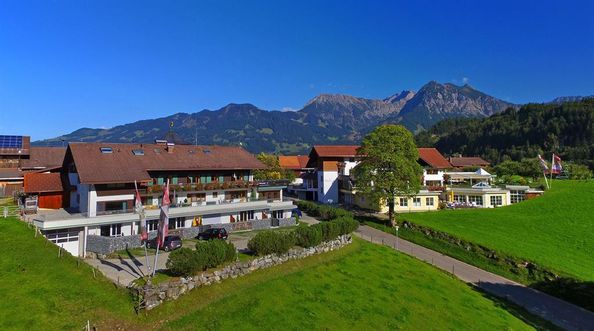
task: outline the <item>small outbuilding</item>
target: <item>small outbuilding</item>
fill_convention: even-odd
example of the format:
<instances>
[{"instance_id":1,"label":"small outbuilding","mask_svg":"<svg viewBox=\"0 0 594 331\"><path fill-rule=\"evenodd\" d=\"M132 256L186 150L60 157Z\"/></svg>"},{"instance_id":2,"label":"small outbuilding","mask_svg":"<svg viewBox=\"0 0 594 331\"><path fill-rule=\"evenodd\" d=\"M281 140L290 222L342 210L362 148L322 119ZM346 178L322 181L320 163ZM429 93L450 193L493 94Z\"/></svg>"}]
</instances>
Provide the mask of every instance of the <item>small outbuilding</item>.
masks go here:
<instances>
[{"instance_id":1,"label":"small outbuilding","mask_svg":"<svg viewBox=\"0 0 594 331\"><path fill-rule=\"evenodd\" d=\"M30 196L37 196L38 208L57 209L64 207L64 190L60 173L34 173L26 173L24 176L24 193Z\"/></svg>"}]
</instances>

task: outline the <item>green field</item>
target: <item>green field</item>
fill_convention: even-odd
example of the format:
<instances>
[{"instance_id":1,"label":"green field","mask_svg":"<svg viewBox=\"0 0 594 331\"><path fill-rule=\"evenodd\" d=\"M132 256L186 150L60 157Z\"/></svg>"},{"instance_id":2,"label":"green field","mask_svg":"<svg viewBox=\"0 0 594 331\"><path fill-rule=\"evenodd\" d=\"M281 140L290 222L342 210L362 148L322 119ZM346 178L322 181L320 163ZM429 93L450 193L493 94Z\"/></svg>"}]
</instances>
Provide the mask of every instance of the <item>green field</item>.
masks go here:
<instances>
[{"instance_id":1,"label":"green field","mask_svg":"<svg viewBox=\"0 0 594 331\"><path fill-rule=\"evenodd\" d=\"M400 215L400 221L405 220L452 234L458 237L517 257L526 258L561 274L575 277L584 280L594 280L594 198L594 182L562 181L554 181L552 189L541 197L510 206L496 209L483 209L449 210L430 213L423 213Z\"/></svg>"},{"instance_id":2,"label":"green field","mask_svg":"<svg viewBox=\"0 0 594 331\"><path fill-rule=\"evenodd\" d=\"M488 298L465 284L430 266L387 248L357 240L352 244L340 250L291 262L212 286L197 289L175 301L164 304L151 311L135 315L132 302L126 291L117 288L99 275L94 279L90 267L69 256L57 258L57 248L39 237L34 238L32 230L23 223L12 220L3 220L0 232L3 246L8 248L0 256L0 290L4 297L0 304L0 329L82 329L87 320L100 329L123 329L130 330L194 328L225 329L346 329L472 329L479 325L483 329L528 329L532 328L518 317L521 313Z\"/></svg>"}]
</instances>

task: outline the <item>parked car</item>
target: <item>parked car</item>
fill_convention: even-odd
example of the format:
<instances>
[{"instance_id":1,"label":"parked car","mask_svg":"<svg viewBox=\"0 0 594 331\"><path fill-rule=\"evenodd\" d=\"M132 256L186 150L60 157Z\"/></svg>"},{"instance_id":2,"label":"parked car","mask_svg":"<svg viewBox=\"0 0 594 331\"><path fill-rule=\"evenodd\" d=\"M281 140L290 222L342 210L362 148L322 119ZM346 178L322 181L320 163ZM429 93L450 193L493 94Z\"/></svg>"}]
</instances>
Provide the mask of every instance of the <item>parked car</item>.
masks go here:
<instances>
[{"instance_id":1,"label":"parked car","mask_svg":"<svg viewBox=\"0 0 594 331\"><path fill-rule=\"evenodd\" d=\"M201 240L220 239L226 239L228 238L228 234L225 228L210 228L205 231L198 234L197 239Z\"/></svg>"},{"instance_id":2,"label":"parked car","mask_svg":"<svg viewBox=\"0 0 594 331\"><path fill-rule=\"evenodd\" d=\"M165 237L162 249L166 251L171 251L182 247L182 241L180 237L176 235L170 235ZM156 248L157 246L157 239L155 238L153 239L148 241L148 245L146 245L150 248Z\"/></svg>"}]
</instances>

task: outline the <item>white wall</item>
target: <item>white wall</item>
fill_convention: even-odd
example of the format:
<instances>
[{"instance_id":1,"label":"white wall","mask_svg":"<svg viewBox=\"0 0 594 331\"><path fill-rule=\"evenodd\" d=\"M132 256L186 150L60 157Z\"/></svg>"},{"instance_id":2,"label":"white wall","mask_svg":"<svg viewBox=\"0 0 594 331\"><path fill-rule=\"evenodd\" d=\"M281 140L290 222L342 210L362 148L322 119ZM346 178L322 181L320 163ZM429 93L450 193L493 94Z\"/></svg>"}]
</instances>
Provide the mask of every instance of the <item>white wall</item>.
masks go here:
<instances>
[{"instance_id":1,"label":"white wall","mask_svg":"<svg viewBox=\"0 0 594 331\"><path fill-rule=\"evenodd\" d=\"M318 201L324 203L338 203L338 171L317 171L318 181Z\"/></svg>"}]
</instances>

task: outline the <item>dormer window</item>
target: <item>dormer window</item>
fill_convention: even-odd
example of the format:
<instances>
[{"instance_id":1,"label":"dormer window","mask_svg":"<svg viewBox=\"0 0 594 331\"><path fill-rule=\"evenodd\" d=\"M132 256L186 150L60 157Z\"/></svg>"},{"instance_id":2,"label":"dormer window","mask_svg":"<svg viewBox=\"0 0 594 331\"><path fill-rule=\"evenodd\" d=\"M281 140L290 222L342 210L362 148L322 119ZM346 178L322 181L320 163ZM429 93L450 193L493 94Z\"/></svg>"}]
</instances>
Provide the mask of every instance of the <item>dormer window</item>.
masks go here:
<instances>
[{"instance_id":1,"label":"dormer window","mask_svg":"<svg viewBox=\"0 0 594 331\"><path fill-rule=\"evenodd\" d=\"M109 154L113 153L113 149L110 147L101 147L100 150L102 154Z\"/></svg>"}]
</instances>

